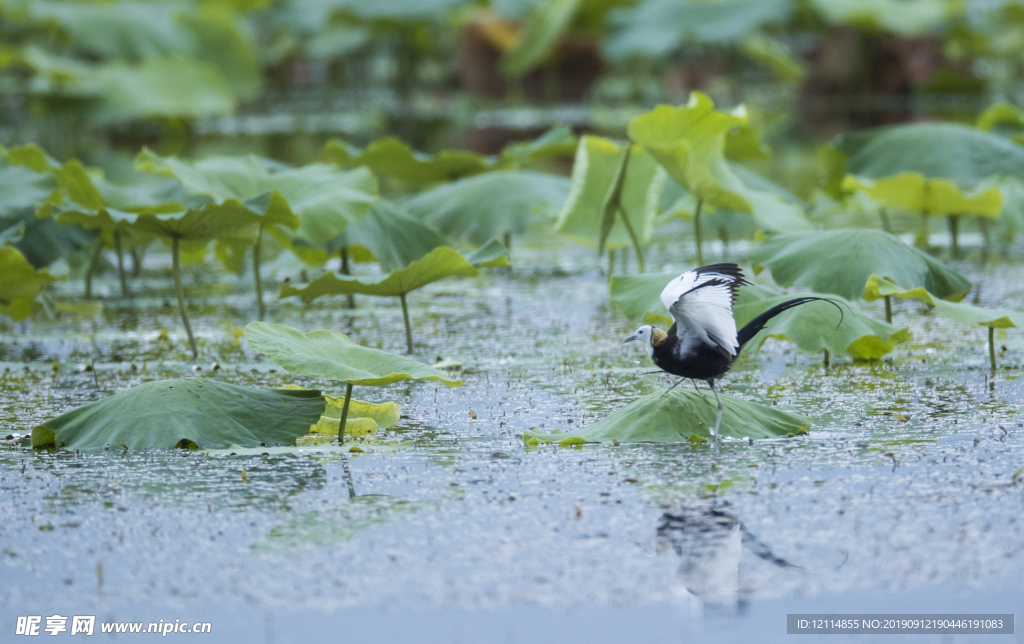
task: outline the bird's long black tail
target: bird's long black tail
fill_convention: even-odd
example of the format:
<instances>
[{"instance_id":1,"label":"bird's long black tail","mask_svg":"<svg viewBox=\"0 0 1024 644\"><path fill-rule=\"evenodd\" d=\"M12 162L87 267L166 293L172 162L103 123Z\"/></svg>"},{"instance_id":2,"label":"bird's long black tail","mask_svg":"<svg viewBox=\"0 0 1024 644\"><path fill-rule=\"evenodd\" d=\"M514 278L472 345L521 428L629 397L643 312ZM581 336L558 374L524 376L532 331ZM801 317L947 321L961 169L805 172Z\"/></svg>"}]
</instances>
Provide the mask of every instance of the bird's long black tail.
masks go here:
<instances>
[{"instance_id":1,"label":"bird's long black tail","mask_svg":"<svg viewBox=\"0 0 1024 644\"><path fill-rule=\"evenodd\" d=\"M740 349L764 328L771 319L790 309L812 301L826 301L837 307L840 313L840 325L843 320L843 312L837 301L827 298L809 296L796 298L779 304L771 308L757 316L738 331L737 337Z\"/></svg>"}]
</instances>

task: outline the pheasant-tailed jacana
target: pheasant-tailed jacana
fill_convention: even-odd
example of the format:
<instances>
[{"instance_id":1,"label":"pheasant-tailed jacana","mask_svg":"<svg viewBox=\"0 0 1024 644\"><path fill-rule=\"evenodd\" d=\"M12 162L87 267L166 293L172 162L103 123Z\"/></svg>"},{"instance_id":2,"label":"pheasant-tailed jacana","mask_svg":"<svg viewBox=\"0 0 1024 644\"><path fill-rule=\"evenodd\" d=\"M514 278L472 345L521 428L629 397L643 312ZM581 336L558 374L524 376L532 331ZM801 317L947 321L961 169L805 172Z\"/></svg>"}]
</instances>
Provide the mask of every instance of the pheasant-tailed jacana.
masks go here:
<instances>
[{"instance_id":1,"label":"pheasant-tailed jacana","mask_svg":"<svg viewBox=\"0 0 1024 644\"><path fill-rule=\"evenodd\" d=\"M831 299L810 296L800 297L780 303L757 316L737 332L733 311L739 286L749 284L736 264L720 263L691 270L672 280L659 297L675 322L667 332L649 325L640 326L625 342L642 339L652 360L660 369L683 379L705 380L715 395L719 408L712 438L716 439L724 407L713 384L715 380L728 372L741 350L771 319L789 309L813 301L827 301L839 308L842 322L842 309Z\"/></svg>"}]
</instances>

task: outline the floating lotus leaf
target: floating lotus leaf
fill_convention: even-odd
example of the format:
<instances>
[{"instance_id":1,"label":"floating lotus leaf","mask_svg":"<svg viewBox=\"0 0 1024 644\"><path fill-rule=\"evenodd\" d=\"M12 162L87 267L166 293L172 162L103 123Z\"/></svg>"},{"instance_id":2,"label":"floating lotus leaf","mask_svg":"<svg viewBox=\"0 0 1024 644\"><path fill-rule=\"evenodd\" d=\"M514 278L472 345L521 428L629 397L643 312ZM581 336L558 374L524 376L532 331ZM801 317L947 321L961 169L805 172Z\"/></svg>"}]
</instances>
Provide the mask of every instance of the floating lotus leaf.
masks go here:
<instances>
[{"instance_id":1,"label":"floating lotus leaf","mask_svg":"<svg viewBox=\"0 0 1024 644\"><path fill-rule=\"evenodd\" d=\"M444 150L432 156L416 153L397 138L387 137L373 142L362 151L337 140L328 141L323 150L322 157L343 167L366 166L379 176L387 176L404 183L419 184L453 180L482 172L488 169L488 162L483 156L463 150Z\"/></svg>"},{"instance_id":2,"label":"floating lotus leaf","mask_svg":"<svg viewBox=\"0 0 1024 644\"><path fill-rule=\"evenodd\" d=\"M401 405L391 402L377 404L350 398L344 435L356 438L372 434L381 429L388 429L396 425L400 419ZM333 442L339 434L340 422L343 412L344 398L325 395L326 409L317 423L310 427L309 434L298 439L297 445ZM278 388L284 390L306 390L302 386L288 385Z\"/></svg>"},{"instance_id":3,"label":"floating lotus leaf","mask_svg":"<svg viewBox=\"0 0 1024 644\"><path fill-rule=\"evenodd\" d=\"M906 172L917 173L926 177L946 179L961 186L970 187L993 175L1004 174L1024 177L1024 148L1005 138L967 126L949 123L919 123L885 128L869 132L840 143L839 147L849 154L846 171L857 176L878 179Z\"/></svg>"},{"instance_id":4,"label":"floating lotus leaf","mask_svg":"<svg viewBox=\"0 0 1024 644\"><path fill-rule=\"evenodd\" d=\"M573 133L571 129L565 126L555 126L535 140L511 142L502 151L496 164L496 168L505 169L521 169L544 161L552 157L565 156L572 156L576 152L579 139Z\"/></svg>"},{"instance_id":5,"label":"floating lotus leaf","mask_svg":"<svg viewBox=\"0 0 1024 644\"><path fill-rule=\"evenodd\" d=\"M900 327L871 318L849 301L837 296L832 296L843 312L827 302L811 302L786 311L772 319L766 328L753 338L747 346L757 350L770 338L788 341L808 352L830 351L834 356L846 353L856 360L873 361L892 351L896 345L910 339L909 327ZM737 327L741 328L759 314L780 303L793 299L792 295L781 294L752 284L741 289L734 311Z\"/></svg>"},{"instance_id":6,"label":"floating lotus leaf","mask_svg":"<svg viewBox=\"0 0 1024 644\"><path fill-rule=\"evenodd\" d=\"M453 238L480 245L508 234L523 234L532 223L553 217L566 199L571 182L562 177L531 171L497 171L458 180L419 194L403 204L404 208Z\"/></svg>"},{"instance_id":7,"label":"floating lotus leaf","mask_svg":"<svg viewBox=\"0 0 1024 644\"><path fill-rule=\"evenodd\" d=\"M999 190L1003 198L1003 208L996 222L999 238L1008 243L1013 241L1020 232L1024 230L1024 182L1017 178L1006 175L1001 175L989 179L981 183L979 188L986 188L993 187Z\"/></svg>"},{"instance_id":8,"label":"floating lotus leaf","mask_svg":"<svg viewBox=\"0 0 1024 644\"><path fill-rule=\"evenodd\" d=\"M870 30L882 30L906 36L923 35L945 25L947 20L954 16L959 5L941 0L814 0L811 4L816 12L829 24L844 25L851 25Z\"/></svg>"},{"instance_id":9,"label":"floating lotus leaf","mask_svg":"<svg viewBox=\"0 0 1024 644\"><path fill-rule=\"evenodd\" d=\"M1009 138L1019 145L1024 143L1024 110L1005 102L1000 102L989 108L978 117L976 125L979 129Z\"/></svg>"},{"instance_id":10,"label":"floating lotus leaf","mask_svg":"<svg viewBox=\"0 0 1024 644\"><path fill-rule=\"evenodd\" d=\"M32 446L39 447L54 445L71 449L122 449L121 445L130 450L192 446L207 449L225 448L235 445L250 447L279 444L294 445L297 438L308 433L310 426L318 421L325 409L325 401L319 391L288 391L242 387L210 378L189 377L144 383L133 388L83 406L43 423L32 430Z\"/></svg>"},{"instance_id":11,"label":"floating lotus leaf","mask_svg":"<svg viewBox=\"0 0 1024 644\"><path fill-rule=\"evenodd\" d=\"M826 302L811 302L787 311L772 319L768 324L749 344L748 348L759 349L768 338L786 340L809 352L829 351L835 355L845 353L857 360L877 360L910 337L909 329L873 319L851 303L840 297L836 299L842 309L843 318L836 307ZM610 283L611 300L614 307L632 321L669 326L673 323L659 297L662 290L677 275L671 274L647 274L631 276L612 276ZM781 294L757 285L749 285L741 288L734 312L738 329L772 306L798 296Z\"/></svg>"},{"instance_id":12,"label":"floating lotus leaf","mask_svg":"<svg viewBox=\"0 0 1024 644\"><path fill-rule=\"evenodd\" d=\"M898 208L919 214L960 215L976 215L994 218L999 216L1003 206L1002 194L997 187L963 192L957 184L949 180L928 178L918 173L904 172L897 175L873 180L847 175L842 182L842 189L848 192L859 190L888 207Z\"/></svg>"},{"instance_id":13,"label":"floating lotus leaf","mask_svg":"<svg viewBox=\"0 0 1024 644\"><path fill-rule=\"evenodd\" d=\"M0 246L0 313L18 321L29 317L33 311L33 301L55 278L47 270L36 270L16 248Z\"/></svg>"},{"instance_id":14,"label":"floating lotus leaf","mask_svg":"<svg viewBox=\"0 0 1024 644\"><path fill-rule=\"evenodd\" d=\"M305 334L293 327L254 321L245 328L245 336L250 345L278 365L291 373L312 378L333 380L355 385L379 386L407 380L434 380L443 382L449 386L461 386L461 381L448 378L445 374L413 359L358 345L349 340L345 335L331 331L315 331Z\"/></svg>"},{"instance_id":15,"label":"floating lotus leaf","mask_svg":"<svg viewBox=\"0 0 1024 644\"><path fill-rule=\"evenodd\" d=\"M574 162L570 190L556 222L556 231L576 242L595 248L600 246L605 205L614 184L624 150L624 145L606 138L594 136L582 136L578 145ZM629 223L641 247L650 241L660 197L666 182L666 175L651 155L639 146L632 146L619 200L619 213L612 213L615 217L604 244L605 248L612 249L631 246L632 241L623 219Z\"/></svg>"},{"instance_id":16,"label":"floating lotus leaf","mask_svg":"<svg viewBox=\"0 0 1024 644\"><path fill-rule=\"evenodd\" d=\"M532 430L523 431L523 440L528 442L531 438L558 443L574 438L587 442L654 442L659 443L686 442L693 436L709 440L717 417L717 402L710 390L698 392L690 388L679 387L666 394L661 391L646 395L572 434L556 432L549 433ZM724 408L719 433L722 437L763 439L807 432L811 425L809 418L784 412L774 408L720 393Z\"/></svg>"},{"instance_id":17,"label":"floating lotus leaf","mask_svg":"<svg viewBox=\"0 0 1024 644\"><path fill-rule=\"evenodd\" d=\"M480 267L509 266L507 251L500 243L492 242L465 257L454 249L445 246L435 248L422 257L409 263L407 267L391 271L388 275L379 277L341 276L327 272L304 287L298 288L286 284L281 287L280 298L299 296L305 304L325 295L338 295L361 294L390 297L399 297L436 281L452 276L476 276Z\"/></svg>"},{"instance_id":18,"label":"floating lotus leaf","mask_svg":"<svg viewBox=\"0 0 1024 644\"><path fill-rule=\"evenodd\" d=\"M909 288L920 286L944 299L959 300L971 290L970 282L927 254L906 244L896 237L883 231L867 229L842 229L838 230L783 233L775 235L749 249L748 258L756 270L769 269L776 284L787 287L795 284L808 288L817 293L834 293L851 301L865 296L865 286L872 274L884 275Z\"/></svg>"},{"instance_id":19,"label":"floating lotus leaf","mask_svg":"<svg viewBox=\"0 0 1024 644\"><path fill-rule=\"evenodd\" d=\"M279 554L287 556L294 556L296 548L333 546L351 540L358 532L385 523L400 515L417 511L421 505L398 498L384 495L362 495L341 501L329 508L298 514L277 525L251 546L255 554Z\"/></svg>"}]
</instances>

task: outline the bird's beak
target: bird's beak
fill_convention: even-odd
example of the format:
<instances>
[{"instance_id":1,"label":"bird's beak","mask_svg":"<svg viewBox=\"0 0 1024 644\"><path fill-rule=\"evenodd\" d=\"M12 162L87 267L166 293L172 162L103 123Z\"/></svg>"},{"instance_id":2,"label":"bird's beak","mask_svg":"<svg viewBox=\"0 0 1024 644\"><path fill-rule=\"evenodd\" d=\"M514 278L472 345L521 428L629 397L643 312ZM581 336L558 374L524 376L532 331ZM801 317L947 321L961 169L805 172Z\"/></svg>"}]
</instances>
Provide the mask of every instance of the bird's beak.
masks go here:
<instances>
[{"instance_id":1,"label":"bird's beak","mask_svg":"<svg viewBox=\"0 0 1024 644\"><path fill-rule=\"evenodd\" d=\"M635 340L639 337L635 334L634 334L625 339L623 343L627 343Z\"/></svg>"}]
</instances>

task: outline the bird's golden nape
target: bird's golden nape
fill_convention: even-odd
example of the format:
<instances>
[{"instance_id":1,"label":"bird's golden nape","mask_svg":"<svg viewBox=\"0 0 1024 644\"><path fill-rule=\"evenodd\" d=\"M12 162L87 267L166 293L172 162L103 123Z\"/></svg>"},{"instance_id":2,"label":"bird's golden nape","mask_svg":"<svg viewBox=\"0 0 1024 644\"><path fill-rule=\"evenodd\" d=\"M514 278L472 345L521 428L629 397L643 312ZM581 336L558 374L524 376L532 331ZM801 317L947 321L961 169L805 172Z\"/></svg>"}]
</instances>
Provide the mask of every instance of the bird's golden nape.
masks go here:
<instances>
[{"instance_id":1,"label":"bird's golden nape","mask_svg":"<svg viewBox=\"0 0 1024 644\"><path fill-rule=\"evenodd\" d=\"M650 341L652 346L656 347L660 346L666 342L668 335L666 332L658 328L652 328Z\"/></svg>"}]
</instances>

